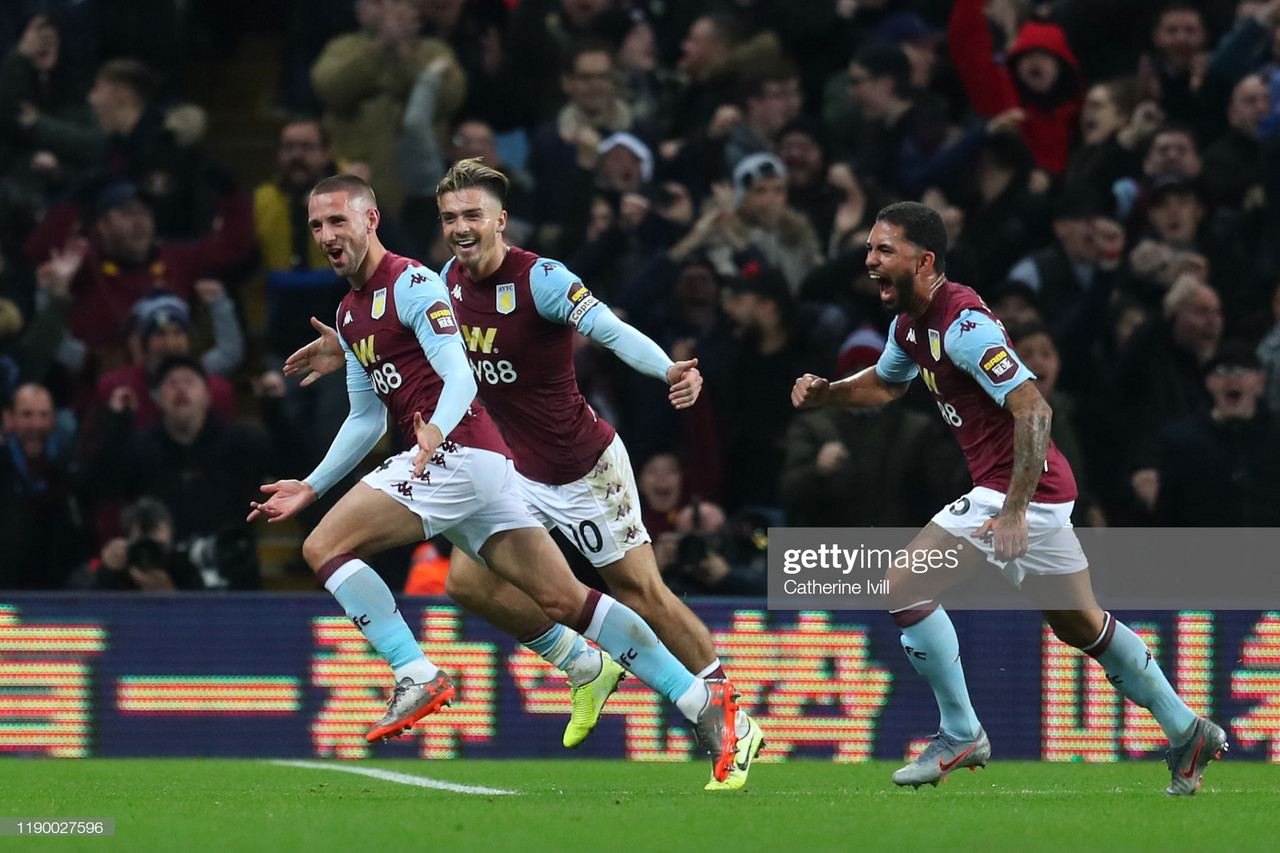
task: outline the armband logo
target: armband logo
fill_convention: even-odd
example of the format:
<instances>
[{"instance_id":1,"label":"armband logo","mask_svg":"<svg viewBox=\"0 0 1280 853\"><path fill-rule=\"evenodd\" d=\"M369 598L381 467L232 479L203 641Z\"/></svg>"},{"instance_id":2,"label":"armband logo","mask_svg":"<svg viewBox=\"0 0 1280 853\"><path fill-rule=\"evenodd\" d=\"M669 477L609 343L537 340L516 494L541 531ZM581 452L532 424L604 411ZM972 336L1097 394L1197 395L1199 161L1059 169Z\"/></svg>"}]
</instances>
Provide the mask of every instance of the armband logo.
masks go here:
<instances>
[{"instance_id":1,"label":"armband logo","mask_svg":"<svg viewBox=\"0 0 1280 853\"><path fill-rule=\"evenodd\" d=\"M991 346L984 352L979 361L979 366L993 384L1001 384L1012 379L1017 372L1018 364L1010 354L1008 348L1003 345Z\"/></svg>"},{"instance_id":2,"label":"armband logo","mask_svg":"<svg viewBox=\"0 0 1280 853\"><path fill-rule=\"evenodd\" d=\"M434 332L440 335L451 335L457 332L458 328L449 305L442 301L436 301L426 311L426 316Z\"/></svg>"}]
</instances>

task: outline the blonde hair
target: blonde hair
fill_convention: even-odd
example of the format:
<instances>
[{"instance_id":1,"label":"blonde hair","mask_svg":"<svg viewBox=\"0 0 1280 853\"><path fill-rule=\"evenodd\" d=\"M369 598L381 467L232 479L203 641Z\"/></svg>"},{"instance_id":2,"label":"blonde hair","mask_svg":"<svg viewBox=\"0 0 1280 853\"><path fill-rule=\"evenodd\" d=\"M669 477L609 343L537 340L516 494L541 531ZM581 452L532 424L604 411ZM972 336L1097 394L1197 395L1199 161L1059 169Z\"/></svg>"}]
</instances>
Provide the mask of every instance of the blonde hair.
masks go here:
<instances>
[{"instance_id":1,"label":"blonde hair","mask_svg":"<svg viewBox=\"0 0 1280 853\"><path fill-rule=\"evenodd\" d=\"M504 208L510 183L507 177L500 171L484 164L481 158L469 158L457 161L448 171L437 187L437 199L448 193L455 193L468 189L477 188L485 191L494 196Z\"/></svg>"}]
</instances>

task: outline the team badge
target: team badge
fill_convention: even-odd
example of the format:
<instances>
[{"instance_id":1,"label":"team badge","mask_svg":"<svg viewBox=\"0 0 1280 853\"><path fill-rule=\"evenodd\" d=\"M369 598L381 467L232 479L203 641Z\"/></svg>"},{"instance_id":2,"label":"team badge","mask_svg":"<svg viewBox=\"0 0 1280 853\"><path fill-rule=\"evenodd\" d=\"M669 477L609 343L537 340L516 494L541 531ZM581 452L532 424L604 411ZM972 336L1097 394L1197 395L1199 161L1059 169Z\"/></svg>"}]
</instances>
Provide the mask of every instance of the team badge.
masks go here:
<instances>
[{"instance_id":1,"label":"team badge","mask_svg":"<svg viewBox=\"0 0 1280 853\"><path fill-rule=\"evenodd\" d=\"M941 354L941 337L939 331L932 329L928 330L930 353L935 361L939 361Z\"/></svg>"},{"instance_id":2,"label":"team badge","mask_svg":"<svg viewBox=\"0 0 1280 853\"><path fill-rule=\"evenodd\" d=\"M496 310L501 314L505 315L510 314L515 310L516 302L515 283L505 283L503 284L498 284L496 290Z\"/></svg>"},{"instance_id":3,"label":"team badge","mask_svg":"<svg viewBox=\"0 0 1280 853\"><path fill-rule=\"evenodd\" d=\"M375 291L372 301L371 318L376 320L381 318L385 312L387 297L387 288L382 288Z\"/></svg>"}]
</instances>

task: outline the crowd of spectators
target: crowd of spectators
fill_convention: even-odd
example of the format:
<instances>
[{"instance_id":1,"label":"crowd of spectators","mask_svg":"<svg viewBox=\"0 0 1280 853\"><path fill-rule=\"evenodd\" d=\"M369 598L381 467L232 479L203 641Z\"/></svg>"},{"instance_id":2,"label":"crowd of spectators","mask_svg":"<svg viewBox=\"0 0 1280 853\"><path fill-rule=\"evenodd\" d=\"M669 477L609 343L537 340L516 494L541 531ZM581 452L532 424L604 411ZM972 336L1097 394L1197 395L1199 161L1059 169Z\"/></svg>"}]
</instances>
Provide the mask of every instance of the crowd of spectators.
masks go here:
<instances>
[{"instance_id":1,"label":"crowd of spectators","mask_svg":"<svg viewBox=\"0 0 1280 853\"><path fill-rule=\"evenodd\" d=\"M1280 108L1280 0L1052 0L680 0L270 0L280 75L270 85L280 118L274 178L250 188L206 153L211 114L184 87L187 56L163 28L185 25L183 44L227 45L245 34L201 3L148 0L126 16L109 0L16 0L0 9L0 397L4 398L0 588L247 589L262 583L247 505L265 477L303 475L322 454L347 408L340 375L303 389L280 373L283 358L313 335L307 317L329 318L345 288L308 234L305 195L319 178L344 170L367 177L379 196L386 245L439 268L448 258L436 218L433 186L455 159L479 155L512 178L508 241L563 261L599 296L678 359L697 357L707 382L703 400L684 413L665 406L665 392L582 338L575 352L583 394L624 435L639 473L646 522L670 584L687 592L760 593L765 532L770 525L917 526L968 486L963 460L924 390L885 410L794 412L787 393L798 374L847 375L876 361L889 324L863 267L865 238L880 206L908 198L935 208L948 228L948 277L976 289L1001 319L1055 412L1053 434L1081 482L1077 525L1280 525Z\"/></svg>"}]
</instances>

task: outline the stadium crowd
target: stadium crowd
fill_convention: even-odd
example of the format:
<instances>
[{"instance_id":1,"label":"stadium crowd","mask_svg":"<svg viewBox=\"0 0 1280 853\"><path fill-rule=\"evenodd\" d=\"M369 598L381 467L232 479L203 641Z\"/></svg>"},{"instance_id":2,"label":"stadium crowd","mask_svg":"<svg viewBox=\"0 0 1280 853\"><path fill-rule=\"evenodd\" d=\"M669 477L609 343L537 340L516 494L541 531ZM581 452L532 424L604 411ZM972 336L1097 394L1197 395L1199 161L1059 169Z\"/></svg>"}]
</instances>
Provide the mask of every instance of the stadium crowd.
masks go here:
<instances>
[{"instance_id":1,"label":"stadium crowd","mask_svg":"<svg viewBox=\"0 0 1280 853\"><path fill-rule=\"evenodd\" d=\"M601 298L678 359L698 357L705 397L689 411L672 411L663 389L580 336L576 367L585 397L623 435L638 469L645 521L669 584L680 592L760 595L768 525L917 526L969 486L963 460L926 392L913 388L909 406L796 413L788 396L797 375L846 376L877 361L889 322L863 266L866 236L880 206L918 199L940 212L949 230L947 277L977 289L1000 318L1054 410L1053 435L1081 482L1076 525L1280 526L1280 135L1280 2L947 0L276 0L280 69L276 176L255 187L242 186L204 150L217 129L183 86L189 56L244 35L208 1L12 0L0 10L0 379L6 452L0 456L0 589L251 589L261 586L256 529L243 520L260 483L270 476L302 476L322 455L347 409L340 375L303 389L279 372L285 357L314 336L307 317L329 321L345 289L306 227L306 192L338 170L363 175L378 192L387 247L440 268L448 258L435 211L435 184L455 159L479 156L512 178L508 242L563 261Z\"/></svg>"}]
</instances>

